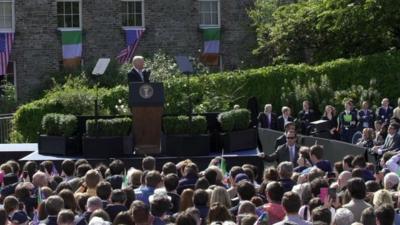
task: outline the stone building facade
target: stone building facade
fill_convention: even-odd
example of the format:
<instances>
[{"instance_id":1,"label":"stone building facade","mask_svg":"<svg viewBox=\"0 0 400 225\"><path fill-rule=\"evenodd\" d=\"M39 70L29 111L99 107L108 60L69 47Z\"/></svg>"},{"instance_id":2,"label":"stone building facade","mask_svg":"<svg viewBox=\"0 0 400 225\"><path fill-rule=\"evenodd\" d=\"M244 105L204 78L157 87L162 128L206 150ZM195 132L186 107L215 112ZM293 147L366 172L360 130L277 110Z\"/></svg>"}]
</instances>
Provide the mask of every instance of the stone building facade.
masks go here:
<instances>
[{"instance_id":1,"label":"stone building facade","mask_svg":"<svg viewBox=\"0 0 400 225\"><path fill-rule=\"evenodd\" d=\"M83 49L82 58L85 65L93 65L99 57L115 58L125 45L125 34L122 28L121 9L127 1L142 1L144 18L143 26L145 30L137 50L136 54L150 55L160 49L170 55L181 55L198 56L203 45L202 34L200 27L200 10L202 1L217 1L219 5L218 15L221 32L220 51L222 58L222 66L226 69L233 69L250 59L251 52L256 43L256 36L246 11L253 5L253 0L68 0L80 2L80 18L82 34L82 43ZM62 58L61 34L57 20L58 3L69 1L53 0L9 0L14 4L13 27L15 34L15 39L11 56L11 60L14 64L15 80L19 100L27 100L31 98L33 92L37 92L50 75L59 72Z\"/></svg>"}]
</instances>

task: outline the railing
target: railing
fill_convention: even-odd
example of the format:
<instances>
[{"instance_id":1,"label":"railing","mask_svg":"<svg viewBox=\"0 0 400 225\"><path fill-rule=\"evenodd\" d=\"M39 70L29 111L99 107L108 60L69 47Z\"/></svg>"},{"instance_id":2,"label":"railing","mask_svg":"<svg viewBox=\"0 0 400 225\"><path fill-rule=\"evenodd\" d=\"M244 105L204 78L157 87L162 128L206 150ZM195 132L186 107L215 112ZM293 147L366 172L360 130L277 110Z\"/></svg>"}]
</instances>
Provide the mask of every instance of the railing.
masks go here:
<instances>
[{"instance_id":1,"label":"railing","mask_svg":"<svg viewBox=\"0 0 400 225\"><path fill-rule=\"evenodd\" d=\"M0 114L0 143L6 143L10 141L9 139L11 131L12 126L11 122L13 115L11 114Z\"/></svg>"}]
</instances>

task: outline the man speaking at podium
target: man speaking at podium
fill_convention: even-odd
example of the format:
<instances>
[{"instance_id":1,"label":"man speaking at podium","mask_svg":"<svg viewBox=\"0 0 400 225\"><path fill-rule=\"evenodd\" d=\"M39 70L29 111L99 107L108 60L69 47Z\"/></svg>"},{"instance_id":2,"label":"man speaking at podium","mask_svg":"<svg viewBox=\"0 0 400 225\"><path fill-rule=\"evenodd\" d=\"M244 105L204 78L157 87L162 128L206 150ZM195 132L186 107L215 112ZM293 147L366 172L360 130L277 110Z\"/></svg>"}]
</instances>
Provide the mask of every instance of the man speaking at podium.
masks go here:
<instances>
[{"instance_id":1,"label":"man speaking at podium","mask_svg":"<svg viewBox=\"0 0 400 225\"><path fill-rule=\"evenodd\" d=\"M150 71L151 70L148 70L144 69L144 58L141 56L135 56L132 60L133 67L131 71L128 74L128 81L129 83L134 82L142 82L149 83Z\"/></svg>"}]
</instances>

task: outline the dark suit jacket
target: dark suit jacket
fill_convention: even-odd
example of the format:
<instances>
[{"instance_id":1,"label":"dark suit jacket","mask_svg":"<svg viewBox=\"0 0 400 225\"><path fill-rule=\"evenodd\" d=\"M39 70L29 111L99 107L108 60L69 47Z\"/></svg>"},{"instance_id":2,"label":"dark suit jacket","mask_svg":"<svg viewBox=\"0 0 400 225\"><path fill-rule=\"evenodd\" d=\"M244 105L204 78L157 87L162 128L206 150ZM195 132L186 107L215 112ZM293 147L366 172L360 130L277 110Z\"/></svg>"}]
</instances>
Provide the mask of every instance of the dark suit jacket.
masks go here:
<instances>
[{"instance_id":1,"label":"dark suit jacket","mask_svg":"<svg viewBox=\"0 0 400 225\"><path fill-rule=\"evenodd\" d=\"M149 70L144 69L142 72L144 79L143 81L139 73L133 68L132 69L127 75L128 75L128 81L129 83L134 82L144 82L148 83L149 82L150 72Z\"/></svg>"},{"instance_id":2,"label":"dark suit jacket","mask_svg":"<svg viewBox=\"0 0 400 225\"><path fill-rule=\"evenodd\" d=\"M396 151L400 150L400 136L397 132L393 137L392 140L385 141L384 146L383 144L382 149L385 153L387 151L391 151L395 150ZM388 138L388 137L389 136L385 137Z\"/></svg>"},{"instance_id":3,"label":"dark suit jacket","mask_svg":"<svg viewBox=\"0 0 400 225\"><path fill-rule=\"evenodd\" d=\"M276 149L281 145L286 144L286 135L284 134L280 136L276 139L274 148Z\"/></svg>"},{"instance_id":4,"label":"dark suit jacket","mask_svg":"<svg viewBox=\"0 0 400 225\"><path fill-rule=\"evenodd\" d=\"M267 128L275 130L277 129L277 117L275 113L271 113L271 120L270 124L267 116L264 112L260 112L257 118L261 128Z\"/></svg>"},{"instance_id":5,"label":"dark suit jacket","mask_svg":"<svg viewBox=\"0 0 400 225\"><path fill-rule=\"evenodd\" d=\"M285 124L283 116L282 115L278 117L277 122L277 130L284 131L284 126ZM289 117L288 120L288 121L292 122L294 121L293 117Z\"/></svg>"},{"instance_id":6,"label":"dark suit jacket","mask_svg":"<svg viewBox=\"0 0 400 225\"><path fill-rule=\"evenodd\" d=\"M275 152L269 155L265 155L265 159L267 162L271 162L275 161L279 164L280 162L287 161L291 161L295 168L297 165L297 160L299 156L299 152L300 146L298 145L295 146L295 157L293 161L290 160L290 155L288 146L285 144L280 146L279 146Z\"/></svg>"}]
</instances>

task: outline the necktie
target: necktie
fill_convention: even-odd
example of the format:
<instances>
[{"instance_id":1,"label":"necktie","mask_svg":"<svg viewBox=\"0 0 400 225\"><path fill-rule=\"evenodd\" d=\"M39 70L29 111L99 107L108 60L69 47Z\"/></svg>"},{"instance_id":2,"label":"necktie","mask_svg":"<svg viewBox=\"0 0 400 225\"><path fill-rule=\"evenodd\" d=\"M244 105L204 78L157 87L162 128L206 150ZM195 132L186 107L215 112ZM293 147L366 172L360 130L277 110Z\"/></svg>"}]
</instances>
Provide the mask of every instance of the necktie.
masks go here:
<instances>
[{"instance_id":1,"label":"necktie","mask_svg":"<svg viewBox=\"0 0 400 225\"><path fill-rule=\"evenodd\" d=\"M267 120L268 124L268 128L271 128L271 114L268 114L268 122Z\"/></svg>"}]
</instances>

